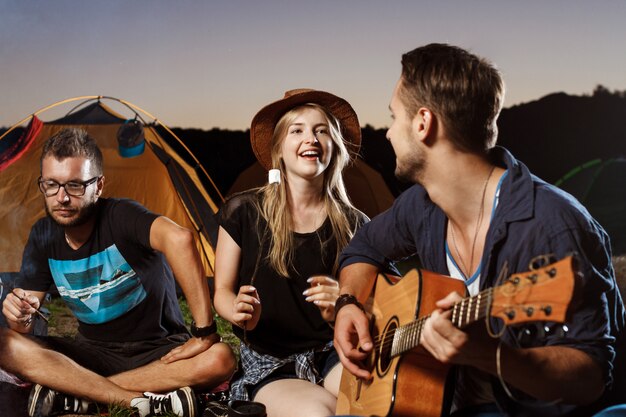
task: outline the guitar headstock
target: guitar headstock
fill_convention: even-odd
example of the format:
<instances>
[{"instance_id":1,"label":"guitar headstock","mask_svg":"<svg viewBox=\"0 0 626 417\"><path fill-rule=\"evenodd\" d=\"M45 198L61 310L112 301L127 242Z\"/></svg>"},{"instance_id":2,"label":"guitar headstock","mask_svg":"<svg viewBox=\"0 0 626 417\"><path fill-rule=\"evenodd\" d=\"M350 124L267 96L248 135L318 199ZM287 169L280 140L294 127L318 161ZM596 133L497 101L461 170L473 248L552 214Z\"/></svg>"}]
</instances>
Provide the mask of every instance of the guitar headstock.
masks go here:
<instances>
[{"instance_id":1,"label":"guitar headstock","mask_svg":"<svg viewBox=\"0 0 626 417\"><path fill-rule=\"evenodd\" d=\"M562 323L566 320L567 311L573 296L575 283L574 259L571 255L559 261L541 268L526 272L513 274L501 285L493 289L490 315L501 318L506 325L516 324L535 321L548 321Z\"/></svg>"}]
</instances>

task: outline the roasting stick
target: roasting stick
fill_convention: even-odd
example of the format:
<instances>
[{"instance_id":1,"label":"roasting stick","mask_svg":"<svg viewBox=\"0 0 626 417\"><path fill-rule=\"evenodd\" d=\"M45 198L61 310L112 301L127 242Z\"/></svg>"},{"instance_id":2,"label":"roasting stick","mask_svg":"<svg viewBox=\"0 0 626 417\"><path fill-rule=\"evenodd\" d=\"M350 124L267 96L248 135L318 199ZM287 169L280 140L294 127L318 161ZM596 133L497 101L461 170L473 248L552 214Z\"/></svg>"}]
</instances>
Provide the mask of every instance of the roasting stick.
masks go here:
<instances>
[{"instance_id":1,"label":"roasting stick","mask_svg":"<svg viewBox=\"0 0 626 417\"><path fill-rule=\"evenodd\" d=\"M11 290L11 291L19 300L24 301L25 301L25 298L20 296L14 291L15 289L7 285L0 282L0 286L4 287ZM38 309L35 310L35 311L41 319L42 318L46 323L48 322L48 318Z\"/></svg>"}]
</instances>

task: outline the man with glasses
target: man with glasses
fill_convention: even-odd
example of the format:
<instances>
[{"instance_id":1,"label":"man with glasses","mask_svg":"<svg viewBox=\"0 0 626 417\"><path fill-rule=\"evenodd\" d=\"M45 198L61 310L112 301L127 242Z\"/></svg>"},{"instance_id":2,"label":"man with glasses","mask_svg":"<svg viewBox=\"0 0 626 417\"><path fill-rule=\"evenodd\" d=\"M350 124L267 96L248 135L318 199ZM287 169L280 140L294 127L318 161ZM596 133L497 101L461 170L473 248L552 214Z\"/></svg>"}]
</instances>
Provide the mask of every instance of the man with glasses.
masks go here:
<instances>
[{"instance_id":1,"label":"man with glasses","mask_svg":"<svg viewBox=\"0 0 626 417\"><path fill-rule=\"evenodd\" d=\"M188 386L211 388L230 378L236 362L229 347L221 342L213 318L209 291L192 233L164 217L152 213L134 201L101 197L105 180L102 169L102 155L94 140L82 129L66 129L51 137L43 148L38 186L43 195L47 215L33 226L24 252L19 286L4 301L2 310L11 329L0 329L0 367L34 383L29 400L29 415L38 417L62 413L89 413L97 411L97 404L115 403L136 408L140 416L163 414L195 417L198 413L193 390ZM80 323L75 340L28 336L45 293L53 283ZM194 320L190 336L185 327L177 301L174 276L185 294Z\"/></svg>"}]
</instances>

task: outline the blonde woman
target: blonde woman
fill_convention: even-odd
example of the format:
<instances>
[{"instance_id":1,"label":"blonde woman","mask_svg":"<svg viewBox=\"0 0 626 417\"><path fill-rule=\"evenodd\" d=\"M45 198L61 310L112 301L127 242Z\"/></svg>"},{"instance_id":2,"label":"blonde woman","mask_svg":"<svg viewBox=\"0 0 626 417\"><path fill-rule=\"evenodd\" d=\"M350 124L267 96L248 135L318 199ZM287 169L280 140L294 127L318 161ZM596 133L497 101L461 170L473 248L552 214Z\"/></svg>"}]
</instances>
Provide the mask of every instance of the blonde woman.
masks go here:
<instances>
[{"instance_id":1,"label":"blonde woman","mask_svg":"<svg viewBox=\"0 0 626 417\"><path fill-rule=\"evenodd\" d=\"M358 119L352 107L344 100L326 92L311 90L291 90L283 98L262 108L253 119L250 132L252 148L261 165L269 170L269 182L266 186L235 195L225 203L221 211L215 270L215 307L220 315L234 324L235 333L241 340L241 376L232 383L232 398L254 400L265 404L269 417L290 416L326 416L334 414L341 369L332 341L335 300L338 296L338 284L334 277L340 252L360 226L369 219L353 207L346 193L341 173L358 149L361 139Z\"/></svg>"}]
</instances>

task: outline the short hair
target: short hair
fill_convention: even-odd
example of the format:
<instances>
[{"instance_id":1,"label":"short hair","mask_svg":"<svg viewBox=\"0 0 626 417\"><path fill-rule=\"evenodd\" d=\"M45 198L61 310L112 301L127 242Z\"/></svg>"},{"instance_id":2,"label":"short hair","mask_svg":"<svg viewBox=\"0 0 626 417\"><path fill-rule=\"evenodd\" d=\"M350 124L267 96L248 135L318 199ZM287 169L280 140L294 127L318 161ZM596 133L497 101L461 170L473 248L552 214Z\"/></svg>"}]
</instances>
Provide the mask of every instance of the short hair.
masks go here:
<instances>
[{"instance_id":1,"label":"short hair","mask_svg":"<svg viewBox=\"0 0 626 417\"><path fill-rule=\"evenodd\" d=\"M41 168L45 157L52 156L57 160L61 160L72 157L84 157L92 162L92 175L103 175L103 158L102 153L93 137L88 134L84 129L76 128L65 128L52 136L45 142L42 153L40 163Z\"/></svg>"},{"instance_id":2,"label":"short hair","mask_svg":"<svg viewBox=\"0 0 626 417\"><path fill-rule=\"evenodd\" d=\"M505 87L499 70L490 62L456 46L432 43L405 53L402 57L402 73L399 88L399 94L410 118L414 117L418 109L423 106L429 108L443 123L453 143L458 149L469 152L482 153L494 146L497 139L497 128L496 121L503 104Z\"/></svg>"}]
</instances>

